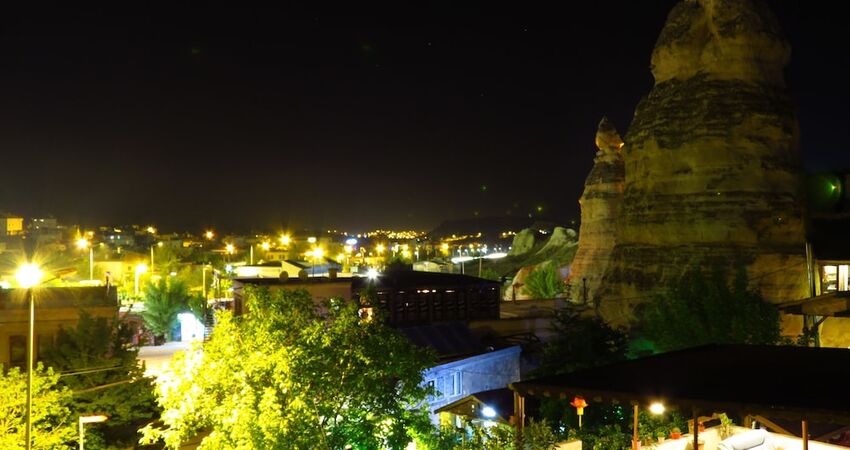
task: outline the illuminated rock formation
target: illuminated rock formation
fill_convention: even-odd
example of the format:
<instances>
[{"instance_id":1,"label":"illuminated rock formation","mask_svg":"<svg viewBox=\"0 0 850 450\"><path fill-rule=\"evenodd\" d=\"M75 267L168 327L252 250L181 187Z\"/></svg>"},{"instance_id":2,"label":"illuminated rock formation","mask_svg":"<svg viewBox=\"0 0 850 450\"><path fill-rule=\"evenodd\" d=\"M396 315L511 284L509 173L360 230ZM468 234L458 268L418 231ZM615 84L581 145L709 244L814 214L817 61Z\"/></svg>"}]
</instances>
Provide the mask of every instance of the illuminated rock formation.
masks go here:
<instances>
[{"instance_id":1,"label":"illuminated rock formation","mask_svg":"<svg viewBox=\"0 0 850 450\"><path fill-rule=\"evenodd\" d=\"M746 266L753 287L771 301L780 302L806 297L806 272L799 172L797 125L791 100L785 90L782 72L791 54L772 13L757 0L685 0L674 6L658 39L651 59L655 86L638 105L623 148L625 167L625 187L618 217L616 243L599 292L594 297L604 318L615 324L625 324L633 318L633 308L689 268Z\"/></svg>"},{"instance_id":2,"label":"illuminated rock formation","mask_svg":"<svg viewBox=\"0 0 850 450\"><path fill-rule=\"evenodd\" d=\"M586 180L584 192L579 202L581 206L581 221L579 245L576 255L572 263L568 280L571 300L588 304L596 293L608 264L615 242L617 212L622 200L624 184L624 166L621 151L623 142L615 127L604 117L599 124L595 141L598 148L594 161L594 165Z\"/></svg>"}]
</instances>

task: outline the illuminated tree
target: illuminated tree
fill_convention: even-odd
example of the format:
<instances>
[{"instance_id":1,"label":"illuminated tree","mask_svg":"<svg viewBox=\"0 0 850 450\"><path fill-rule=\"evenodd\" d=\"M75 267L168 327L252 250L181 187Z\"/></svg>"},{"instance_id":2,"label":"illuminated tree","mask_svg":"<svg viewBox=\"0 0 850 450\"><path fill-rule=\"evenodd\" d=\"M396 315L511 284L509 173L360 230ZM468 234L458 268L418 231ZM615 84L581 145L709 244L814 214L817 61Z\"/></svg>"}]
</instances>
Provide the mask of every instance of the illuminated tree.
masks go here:
<instances>
[{"instance_id":1,"label":"illuminated tree","mask_svg":"<svg viewBox=\"0 0 850 450\"><path fill-rule=\"evenodd\" d=\"M148 283L144 293L145 310L141 314L147 327L157 336L164 336L167 341L172 339L171 332L176 325L178 313L188 310L190 297L185 284L178 280L168 281L164 277L155 283Z\"/></svg>"},{"instance_id":2,"label":"illuminated tree","mask_svg":"<svg viewBox=\"0 0 850 450\"><path fill-rule=\"evenodd\" d=\"M59 375L51 369L46 369L39 363L33 377L32 393L33 401L32 429L33 449L51 449L71 447L76 441L76 417L65 404L69 393L65 388L57 386ZM25 448L26 398L26 373L15 367L7 370L0 365L0 449L16 450Z\"/></svg>"},{"instance_id":3,"label":"illuminated tree","mask_svg":"<svg viewBox=\"0 0 850 450\"><path fill-rule=\"evenodd\" d=\"M540 265L533 270L526 278L524 288L531 297L537 299L550 299L555 298L562 294L565 288L563 280L561 279L557 269L551 261Z\"/></svg>"},{"instance_id":4,"label":"illuminated tree","mask_svg":"<svg viewBox=\"0 0 850 450\"><path fill-rule=\"evenodd\" d=\"M159 402L163 408L162 427L147 426L145 443L162 439L170 449L203 432L202 448L287 449L352 449L405 448L414 432L424 433L430 425L424 411L411 406L421 404L428 391L422 384L422 373L429 365L430 355L378 321L360 321L357 304L332 301L318 307L306 291L273 290L248 288L245 293L248 313L241 317L234 317L228 312L219 313L217 325L209 341L175 358L159 388Z\"/></svg>"}]
</instances>

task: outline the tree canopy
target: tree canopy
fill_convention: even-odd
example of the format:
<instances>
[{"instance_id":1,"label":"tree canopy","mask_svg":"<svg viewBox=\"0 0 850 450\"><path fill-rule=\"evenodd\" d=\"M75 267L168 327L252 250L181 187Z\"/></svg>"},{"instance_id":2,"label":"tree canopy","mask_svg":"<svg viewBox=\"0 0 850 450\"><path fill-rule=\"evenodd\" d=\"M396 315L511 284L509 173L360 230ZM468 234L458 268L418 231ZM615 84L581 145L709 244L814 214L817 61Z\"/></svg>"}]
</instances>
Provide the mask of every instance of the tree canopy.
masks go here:
<instances>
[{"instance_id":1,"label":"tree canopy","mask_svg":"<svg viewBox=\"0 0 850 450\"><path fill-rule=\"evenodd\" d=\"M138 438L137 429L158 414L152 379L144 377L142 368L137 361L137 350L125 346L130 340L130 330L116 321L100 317L95 318L83 311L76 327L60 328L54 345L45 351L42 357L44 364L63 374L57 386L66 387L74 394L68 397L68 405L74 416L94 414L104 414L110 417L108 421L87 432L87 447L97 448L101 442L122 445L132 445Z\"/></svg>"},{"instance_id":2,"label":"tree canopy","mask_svg":"<svg viewBox=\"0 0 850 450\"><path fill-rule=\"evenodd\" d=\"M189 310L190 297L186 285L180 280L169 280L162 278L156 282L148 283L144 292L144 298L145 310L141 313L146 325L154 335L164 337L167 341L172 339L172 330L177 324L177 317L180 312Z\"/></svg>"},{"instance_id":3,"label":"tree canopy","mask_svg":"<svg viewBox=\"0 0 850 450\"><path fill-rule=\"evenodd\" d=\"M159 403L163 407L162 426L144 429L146 443L162 439L168 447L175 448L193 436L203 435L202 448L313 449L352 449L405 448L414 432L425 433L430 424L421 405L428 392L422 383L422 372L430 365L431 355L377 320L365 321L358 318L358 305L334 300L317 305L306 291L272 290L248 287L245 292L248 313L236 318L228 312L219 312L217 325L209 341L175 357L159 386Z\"/></svg>"},{"instance_id":4,"label":"tree canopy","mask_svg":"<svg viewBox=\"0 0 850 450\"><path fill-rule=\"evenodd\" d=\"M524 290L533 298L538 299L549 299L557 297L565 291L565 285L559 274L554 262L549 261L536 267L533 271L529 273L525 280Z\"/></svg>"},{"instance_id":5,"label":"tree canopy","mask_svg":"<svg viewBox=\"0 0 850 450\"><path fill-rule=\"evenodd\" d=\"M67 406L66 401L69 394L67 389L57 385L59 374L49 368L45 369L40 362L33 374L32 397L33 397L32 434L33 449L40 450L71 447L76 441L76 418ZM8 369L0 366L0 448L11 450L25 449L26 386L27 382L27 374L16 367Z\"/></svg>"},{"instance_id":6,"label":"tree canopy","mask_svg":"<svg viewBox=\"0 0 850 450\"><path fill-rule=\"evenodd\" d=\"M654 297L638 311L642 332L661 349L666 351L713 343L774 344L780 340L780 318L777 308L763 299L760 294L748 288L748 282L745 272L740 269L731 285L725 273L716 270L707 274L697 271L691 271L672 281L664 291Z\"/></svg>"},{"instance_id":7,"label":"tree canopy","mask_svg":"<svg viewBox=\"0 0 850 450\"><path fill-rule=\"evenodd\" d=\"M625 359L629 345L628 335L622 330L613 328L597 317L590 317L581 315L580 311L568 308L557 309L551 324L554 336L543 348L537 375L548 375L564 373L611 363Z\"/></svg>"}]
</instances>

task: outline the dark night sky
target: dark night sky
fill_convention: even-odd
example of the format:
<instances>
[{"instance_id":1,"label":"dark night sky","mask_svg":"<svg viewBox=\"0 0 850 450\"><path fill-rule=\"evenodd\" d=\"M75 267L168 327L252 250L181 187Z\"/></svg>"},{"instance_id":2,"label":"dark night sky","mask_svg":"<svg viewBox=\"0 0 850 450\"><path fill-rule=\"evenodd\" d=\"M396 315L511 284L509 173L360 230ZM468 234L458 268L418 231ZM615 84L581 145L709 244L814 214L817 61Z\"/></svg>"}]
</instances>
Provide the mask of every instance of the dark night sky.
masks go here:
<instances>
[{"instance_id":1,"label":"dark night sky","mask_svg":"<svg viewBox=\"0 0 850 450\"><path fill-rule=\"evenodd\" d=\"M556 218L576 217L577 201L594 152L593 139L597 122L607 113L624 135L637 101L650 89L649 55L674 0L601 2L552 2L551 7L513 2L509 8L454 2L353 9L298 7L232 9L180 3L161 8L104 9L6 10L0 14L0 145L3 157L0 209L30 215L47 213L82 223L154 222L165 228L311 226L369 228L383 226L428 228L445 219L509 214L524 215L537 205ZM795 52L787 75L801 118L803 159L808 169L850 168L850 155L845 150L848 95L848 58L845 19L830 2L771 1Z\"/></svg>"}]
</instances>

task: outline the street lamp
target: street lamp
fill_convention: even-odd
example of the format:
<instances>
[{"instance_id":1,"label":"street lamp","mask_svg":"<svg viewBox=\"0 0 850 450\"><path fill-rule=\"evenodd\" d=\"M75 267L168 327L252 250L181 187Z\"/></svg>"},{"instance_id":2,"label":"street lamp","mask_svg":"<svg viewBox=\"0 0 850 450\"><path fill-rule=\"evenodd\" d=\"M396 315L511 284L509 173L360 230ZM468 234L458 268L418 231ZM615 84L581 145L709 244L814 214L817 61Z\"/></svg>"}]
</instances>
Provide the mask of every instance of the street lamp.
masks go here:
<instances>
[{"instance_id":1,"label":"street lamp","mask_svg":"<svg viewBox=\"0 0 850 450\"><path fill-rule=\"evenodd\" d=\"M29 450L32 448L31 436L32 428L32 389L34 349L34 300L32 288L40 283L44 275L43 271L34 263L26 263L19 267L15 274L15 279L21 287L27 289L27 295L29 298L29 326L27 350L27 378L26 401L26 426L25 437L26 441L25 448Z\"/></svg>"},{"instance_id":2,"label":"street lamp","mask_svg":"<svg viewBox=\"0 0 850 450\"><path fill-rule=\"evenodd\" d=\"M312 275L315 276L315 266L317 262L321 261L324 255L324 251L321 247L317 247L312 251L312 255L314 258L314 263L312 267Z\"/></svg>"},{"instance_id":3,"label":"street lamp","mask_svg":"<svg viewBox=\"0 0 850 450\"><path fill-rule=\"evenodd\" d=\"M78 249L82 250L89 249L89 264L90 272L89 280L94 280L93 273L93 247L88 239L82 237L76 240L76 245Z\"/></svg>"},{"instance_id":4,"label":"street lamp","mask_svg":"<svg viewBox=\"0 0 850 450\"><path fill-rule=\"evenodd\" d=\"M205 233L205 238L208 240L212 240L214 236L214 232L211 230L207 230Z\"/></svg>"},{"instance_id":5,"label":"street lamp","mask_svg":"<svg viewBox=\"0 0 850 450\"><path fill-rule=\"evenodd\" d=\"M134 290L136 298L139 296L139 285L140 275L148 272L148 267L145 263L141 263L136 265L135 270L135 288Z\"/></svg>"},{"instance_id":6,"label":"street lamp","mask_svg":"<svg viewBox=\"0 0 850 450\"><path fill-rule=\"evenodd\" d=\"M290 236L283 234L285 235L281 235L280 240L280 241L283 246L287 246L291 243L291 239Z\"/></svg>"},{"instance_id":7,"label":"street lamp","mask_svg":"<svg viewBox=\"0 0 850 450\"><path fill-rule=\"evenodd\" d=\"M89 416L79 416L79 450L84 450L84 424L91 423L100 423L105 421L109 418L104 415L93 415Z\"/></svg>"}]
</instances>

